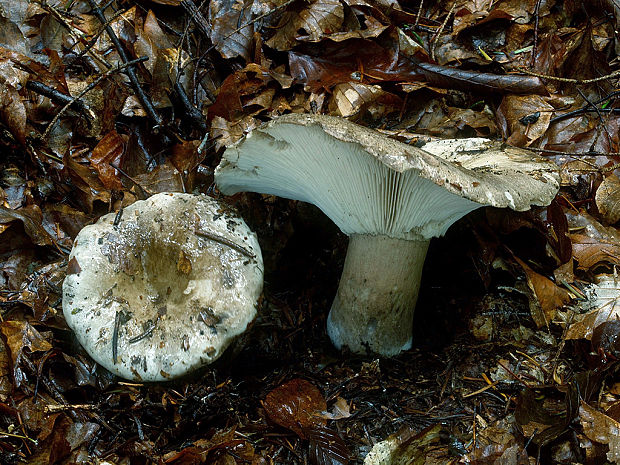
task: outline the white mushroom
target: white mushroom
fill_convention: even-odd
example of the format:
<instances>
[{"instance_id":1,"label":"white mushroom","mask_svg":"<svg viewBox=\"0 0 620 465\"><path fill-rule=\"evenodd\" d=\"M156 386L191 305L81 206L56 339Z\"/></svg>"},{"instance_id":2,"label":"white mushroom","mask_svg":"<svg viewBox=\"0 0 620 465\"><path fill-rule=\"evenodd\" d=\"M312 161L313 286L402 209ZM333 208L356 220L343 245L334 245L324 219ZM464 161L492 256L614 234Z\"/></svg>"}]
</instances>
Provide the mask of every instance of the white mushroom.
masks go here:
<instances>
[{"instance_id":1,"label":"white mushroom","mask_svg":"<svg viewBox=\"0 0 620 465\"><path fill-rule=\"evenodd\" d=\"M159 381L178 377L216 360L236 337L245 331L256 315L258 299L262 291L263 269L261 252L255 235L240 217L210 197L178 194L158 194L125 208L121 215L109 214L99 219L96 224L85 227L77 236L70 256L69 271L63 285L63 309L66 321L74 331L78 340L95 361L119 376L139 381Z\"/></svg>"},{"instance_id":2,"label":"white mushroom","mask_svg":"<svg viewBox=\"0 0 620 465\"><path fill-rule=\"evenodd\" d=\"M555 164L527 151L483 139L450 140L427 143L424 150L401 143L377 132L336 117L300 114L291 114L280 117L257 129L227 150L216 172L216 182L222 192L228 195L241 191L255 191L313 203L335 222L350 240L340 284L328 318L327 330L336 347L347 346L354 352L362 353L368 350L385 355L393 355L411 347L413 311L416 303L423 264L430 238L444 234L450 225L472 210L487 205L525 211L532 205L547 205L554 197L559 187L557 168Z\"/></svg>"}]
</instances>

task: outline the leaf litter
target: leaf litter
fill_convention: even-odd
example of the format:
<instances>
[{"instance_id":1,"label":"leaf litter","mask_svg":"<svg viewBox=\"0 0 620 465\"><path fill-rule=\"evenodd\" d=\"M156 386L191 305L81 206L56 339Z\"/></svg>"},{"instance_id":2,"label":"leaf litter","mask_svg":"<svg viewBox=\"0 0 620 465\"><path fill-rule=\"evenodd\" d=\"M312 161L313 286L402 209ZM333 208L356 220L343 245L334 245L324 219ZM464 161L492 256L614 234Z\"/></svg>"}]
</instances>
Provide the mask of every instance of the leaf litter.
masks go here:
<instances>
[{"instance_id":1,"label":"leaf litter","mask_svg":"<svg viewBox=\"0 0 620 465\"><path fill-rule=\"evenodd\" d=\"M617 433L620 416L618 285L620 243L618 202L619 148L617 2L568 0L423 2L315 0L311 2L159 0L141 3L80 1L64 3L0 2L0 147L0 462L10 464L307 464L383 463L620 463ZM431 246L416 316L414 349L392 359L373 359L335 351L325 334L325 320L344 258L346 240L314 207L268 196L241 194L230 199L260 236L268 272L261 314L237 358L175 383L145 386L116 379L89 359L74 340L62 317L60 290L64 276L80 268L67 257L78 230L102 216L160 191L212 192L213 172L223 150L266 120L287 112L323 113L346 117L412 144L435 137L490 137L533 150L558 162L563 188L551 207L520 214L489 209L469 215Z\"/></svg>"}]
</instances>

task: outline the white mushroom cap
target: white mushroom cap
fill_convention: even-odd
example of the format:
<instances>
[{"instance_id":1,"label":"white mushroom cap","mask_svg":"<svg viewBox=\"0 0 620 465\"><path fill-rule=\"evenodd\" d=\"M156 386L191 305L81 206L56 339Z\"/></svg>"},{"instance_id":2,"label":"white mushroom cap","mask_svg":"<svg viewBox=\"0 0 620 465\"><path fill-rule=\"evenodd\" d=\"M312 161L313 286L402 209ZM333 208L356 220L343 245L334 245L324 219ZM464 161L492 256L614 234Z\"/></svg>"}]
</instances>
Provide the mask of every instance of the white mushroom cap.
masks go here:
<instances>
[{"instance_id":1,"label":"white mushroom cap","mask_svg":"<svg viewBox=\"0 0 620 465\"><path fill-rule=\"evenodd\" d=\"M95 361L120 377L140 381L160 381L178 377L216 360L237 336L244 332L255 317L263 280L263 266L261 253L256 237L241 218L207 195L173 194L158 194L125 208L119 221L116 214L105 215L95 224L84 228L77 236L70 257L70 272L63 283L63 309L66 321L74 331L78 340Z\"/></svg>"},{"instance_id":2,"label":"white mushroom cap","mask_svg":"<svg viewBox=\"0 0 620 465\"><path fill-rule=\"evenodd\" d=\"M548 205L559 189L558 169L554 163L525 150L482 139L452 140L429 142L422 149L404 144L341 118L315 115L291 114L278 118L255 130L236 144L227 149L215 175L220 190L227 195L244 190L276 195L315 204L351 238L337 293L327 320L327 332L336 347L346 346L358 353L370 351L389 356L411 347L413 312L416 303L424 259L430 238L444 234L453 223L469 212L485 205L526 211L532 205Z\"/></svg>"},{"instance_id":3,"label":"white mushroom cap","mask_svg":"<svg viewBox=\"0 0 620 465\"><path fill-rule=\"evenodd\" d=\"M520 211L529 209L533 205L547 205L554 197L560 185L556 165L528 151L483 139L436 141L428 143L421 149L401 143L375 131L336 117L304 114L289 114L278 118L255 130L225 152L222 162L216 171L216 181L220 190L227 195L242 191L254 191L314 203L347 234L383 234L401 239L430 238L444 234L450 225L473 209L486 205L511 208Z\"/></svg>"}]
</instances>

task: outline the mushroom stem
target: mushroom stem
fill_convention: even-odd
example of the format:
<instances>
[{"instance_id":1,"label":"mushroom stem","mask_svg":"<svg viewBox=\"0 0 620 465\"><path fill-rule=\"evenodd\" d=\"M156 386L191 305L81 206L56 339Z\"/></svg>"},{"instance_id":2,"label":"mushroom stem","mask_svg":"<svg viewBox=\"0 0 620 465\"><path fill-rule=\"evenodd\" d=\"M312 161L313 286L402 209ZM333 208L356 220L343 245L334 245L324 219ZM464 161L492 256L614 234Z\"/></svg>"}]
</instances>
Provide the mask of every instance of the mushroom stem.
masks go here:
<instances>
[{"instance_id":1,"label":"mushroom stem","mask_svg":"<svg viewBox=\"0 0 620 465\"><path fill-rule=\"evenodd\" d=\"M327 321L327 331L332 341L337 348L348 346L352 352L363 353L369 351L390 357L410 348L412 343L412 326L414 310L418 295L423 265L430 240L409 240L393 238L383 235L351 235L339 287Z\"/></svg>"}]
</instances>

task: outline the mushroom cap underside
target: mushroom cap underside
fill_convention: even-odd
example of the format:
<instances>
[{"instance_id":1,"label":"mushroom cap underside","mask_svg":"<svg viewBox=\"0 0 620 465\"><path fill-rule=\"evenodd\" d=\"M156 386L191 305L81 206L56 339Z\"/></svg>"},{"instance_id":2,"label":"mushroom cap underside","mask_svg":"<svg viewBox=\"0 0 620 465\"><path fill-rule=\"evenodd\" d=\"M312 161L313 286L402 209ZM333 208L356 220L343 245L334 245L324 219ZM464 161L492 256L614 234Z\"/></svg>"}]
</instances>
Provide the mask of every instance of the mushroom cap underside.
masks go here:
<instances>
[{"instance_id":1,"label":"mushroom cap underside","mask_svg":"<svg viewBox=\"0 0 620 465\"><path fill-rule=\"evenodd\" d=\"M320 115L290 114L272 120L226 150L222 162L216 171L216 182L224 195L248 190L310 202L318 206L347 234L387 234L393 237L410 238L429 238L443 234L452 223L473 209L486 205L527 211L532 205L548 205L559 189L558 169L554 163L528 151L480 138L459 140L429 142L422 149L393 140L378 132L340 118Z\"/></svg>"},{"instance_id":2,"label":"mushroom cap underside","mask_svg":"<svg viewBox=\"0 0 620 465\"><path fill-rule=\"evenodd\" d=\"M263 267L261 254L256 237L239 216L209 197L186 194L158 194L144 201L139 201L124 209L120 221L115 225L116 214L105 215L95 224L84 228L77 236L70 258L78 272L67 276L63 285L63 308L66 320L87 352L100 364L117 375L139 381L160 381L180 376L216 360L233 340L242 333L255 317L257 301L262 290Z\"/></svg>"}]
</instances>

